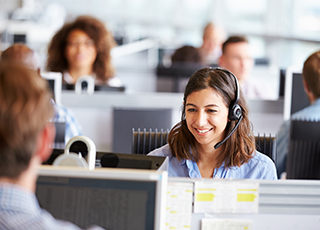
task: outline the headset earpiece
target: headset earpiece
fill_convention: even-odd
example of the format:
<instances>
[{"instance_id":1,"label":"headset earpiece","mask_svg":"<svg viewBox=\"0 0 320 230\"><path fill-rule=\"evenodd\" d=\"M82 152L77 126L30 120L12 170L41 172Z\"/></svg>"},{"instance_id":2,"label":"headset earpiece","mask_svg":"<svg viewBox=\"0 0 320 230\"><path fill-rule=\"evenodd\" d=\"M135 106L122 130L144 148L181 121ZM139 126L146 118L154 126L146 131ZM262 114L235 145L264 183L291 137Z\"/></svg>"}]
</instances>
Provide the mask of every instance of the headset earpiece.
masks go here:
<instances>
[{"instance_id":1,"label":"headset earpiece","mask_svg":"<svg viewBox=\"0 0 320 230\"><path fill-rule=\"evenodd\" d=\"M237 104L233 104L232 108L231 106L229 110L229 114L228 116L229 120L233 121L235 120L239 120L242 115L242 111L240 106Z\"/></svg>"},{"instance_id":2,"label":"headset earpiece","mask_svg":"<svg viewBox=\"0 0 320 230\"><path fill-rule=\"evenodd\" d=\"M238 81L236 77L231 71L221 68L218 67L214 69L216 69L220 70L227 74L232 76L234 79L236 87L236 91L235 93L236 97L233 103L231 105L230 103L229 110L228 119L232 121L237 120L239 120L242 115L242 110L240 106L239 107L238 102L240 98L240 89Z\"/></svg>"},{"instance_id":3,"label":"headset earpiece","mask_svg":"<svg viewBox=\"0 0 320 230\"><path fill-rule=\"evenodd\" d=\"M221 68L218 68L220 67L214 69L222 71L225 73L232 76L234 79L236 87L236 91L235 93L236 97L233 103L230 104L229 109L228 119L231 121L233 121L237 120L236 124L235 125L229 134L221 141L217 143L214 147L216 149L220 147L235 131L238 127L243 117L242 116L242 111L241 107L238 103L238 102L240 98L240 89L238 81L236 77L233 73L228 70Z\"/></svg>"}]
</instances>

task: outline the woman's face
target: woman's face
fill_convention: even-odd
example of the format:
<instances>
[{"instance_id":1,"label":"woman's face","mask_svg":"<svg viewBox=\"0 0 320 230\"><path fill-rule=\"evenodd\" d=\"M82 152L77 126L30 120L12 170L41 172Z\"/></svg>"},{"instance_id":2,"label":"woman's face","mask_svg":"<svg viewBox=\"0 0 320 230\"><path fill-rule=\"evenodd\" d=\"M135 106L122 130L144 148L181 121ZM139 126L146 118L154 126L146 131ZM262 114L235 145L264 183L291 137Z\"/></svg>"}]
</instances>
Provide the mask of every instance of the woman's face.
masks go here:
<instances>
[{"instance_id":1,"label":"woman's face","mask_svg":"<svg viewBox=\"0 0 320 230\"><path fill-rule=\"evenodd\" d=\"M97 51L94 42L94 40L89 37L86 33L80 30L75 30L71 31L67 38L67 44L65 52L66 58L67 59L69 68L92 68L97 55Z\"/></svg>"},{"instance_id":2,"label":"woman's face","mask_svg":"<svg viewBox=\"0 0 320 230\"><path fill-rule=\"evenodd\" d=\"M201 146L206 147L204 146L212 147L224 138L225 129L228 121L228 107L224 104L223 99L215 90L211 88L207 88L199 91L194 92L189 95L186 100L185 110L187 127Z\"/></svg>"}]
</instances>

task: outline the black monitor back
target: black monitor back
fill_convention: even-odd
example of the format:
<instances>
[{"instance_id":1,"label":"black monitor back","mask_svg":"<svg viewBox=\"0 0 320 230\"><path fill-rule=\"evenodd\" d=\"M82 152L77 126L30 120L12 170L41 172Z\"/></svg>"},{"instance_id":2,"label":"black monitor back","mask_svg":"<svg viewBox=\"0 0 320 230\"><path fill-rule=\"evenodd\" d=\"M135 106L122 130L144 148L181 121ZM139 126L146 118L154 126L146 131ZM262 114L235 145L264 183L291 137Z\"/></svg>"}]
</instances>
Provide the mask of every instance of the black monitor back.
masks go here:
<instances>
[{"instance_id":1,"label":"black monitor back","mask_svg":"<svg viewBox=\"0 0 320 230\"><path fill-rule=\"evenodd\" d=\"M292 86L292 90L291 109L291 114L292 114L306 107L311 104L310 103L309 100L304 90L304 88L302 78L302 74L300 73L293 73Z\"/></svg>"}]
</instances>

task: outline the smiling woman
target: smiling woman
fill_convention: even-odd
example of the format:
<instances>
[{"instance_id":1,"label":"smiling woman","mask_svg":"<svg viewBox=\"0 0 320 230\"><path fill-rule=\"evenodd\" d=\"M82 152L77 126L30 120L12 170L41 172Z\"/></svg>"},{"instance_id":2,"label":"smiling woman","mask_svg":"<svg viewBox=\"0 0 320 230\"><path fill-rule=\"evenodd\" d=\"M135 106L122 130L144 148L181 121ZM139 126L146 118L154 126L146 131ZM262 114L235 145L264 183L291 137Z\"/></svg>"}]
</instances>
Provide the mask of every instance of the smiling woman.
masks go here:
<instances>
[{"instance_id":1,"label":"smiling woman","mask_svg":"<svg viewBox=\"0 0 320 230\"><path fill-rule=\"evenodd\" d=\"M169 156L169 161L168 176L199 178L203 177L210 178L259 179L277 179L275 166L271 159L255 150L255 141L248 115L248 110L246 102L242 93L239 88L237 79L230 71L220 68L203 68L194 73L190 78L184 92L184 100L181 121L170 131L168 139L169 144L153 151L148 155Z\"/></svg>"},{"instance_id":2,"label":"smiling woman","mask_svg":"<svg viewBox=\"0 0 320 230\"><path fill-rule=\"evenodd\" d=\"M58 31L52 39L49 45L48 51L47 70L50 71L59 72L63 73L63 77L64 83L73 84L82 76L92 76L95 80L95 84L100 85L120 86L121 84L120 80L114 77L114 69L111 62L111 56L110 51L116 44L116 43L111 33L106 28L103 22L91 16L80 16L73 21L74 22L67 23Z\"/></svg>"}]
</instances>

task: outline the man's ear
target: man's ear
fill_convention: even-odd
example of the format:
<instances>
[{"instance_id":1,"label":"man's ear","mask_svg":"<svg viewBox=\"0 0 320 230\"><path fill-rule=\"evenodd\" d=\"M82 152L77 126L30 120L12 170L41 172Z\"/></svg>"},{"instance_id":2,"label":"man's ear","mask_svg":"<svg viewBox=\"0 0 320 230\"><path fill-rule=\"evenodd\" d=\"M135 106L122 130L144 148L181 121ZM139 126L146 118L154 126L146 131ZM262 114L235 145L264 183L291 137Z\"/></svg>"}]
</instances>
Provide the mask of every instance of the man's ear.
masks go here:
<instances>
[{"instance_id":1,"label":"man's ear","mask_svg":"<svg viewBox=\"0 0 320 230\"><path fill-rule=\"evenodd\" d=\"M314 100L315 99L313 94L311 90L310 89L310 88L307 84L304 78L302 80L303 82L304 90L309 99L310 102L312 103Z\"/></svg>"},{"instance_id":2,"label":"man's ear","mask_svg":"<svg viewBox=\"0 0 320 230\"><path fill-rule=\"evenodd\" d=\"M35 154L36 155L40 158L42 162L46 161L50 156L52 152L52 149L49 147L53 144L55 136L55 127L53 123L49 122L48 122L43 129L39 134L37 140Z\"/></svg>"}]
</instances>

